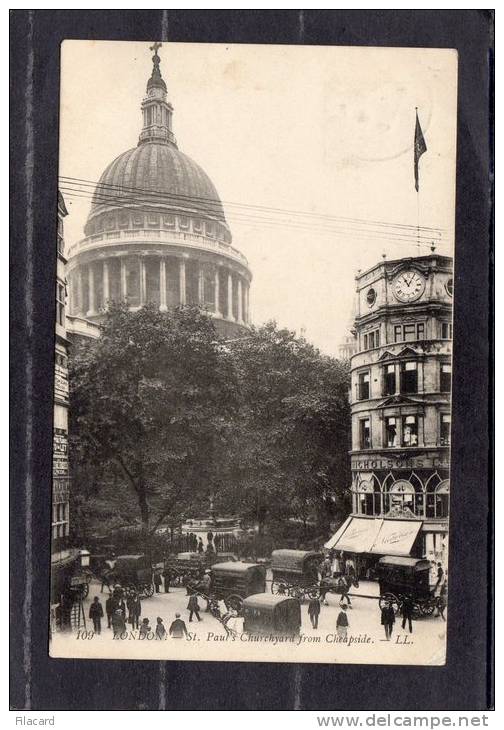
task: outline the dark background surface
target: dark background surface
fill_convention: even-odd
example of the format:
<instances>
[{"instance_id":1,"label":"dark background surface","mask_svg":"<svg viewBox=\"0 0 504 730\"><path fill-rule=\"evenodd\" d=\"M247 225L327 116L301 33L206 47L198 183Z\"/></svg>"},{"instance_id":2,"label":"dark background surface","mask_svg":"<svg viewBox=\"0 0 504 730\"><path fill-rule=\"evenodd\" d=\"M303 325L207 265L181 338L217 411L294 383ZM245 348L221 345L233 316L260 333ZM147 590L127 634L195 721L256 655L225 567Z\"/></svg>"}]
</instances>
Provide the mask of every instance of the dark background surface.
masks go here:
<instances>
[{"instance_id":1,"label":"dark background surface","mask_svg":"<svg viewBox=\"0 0 504 730\"><path fill-rule=\"evenodd\" d=\"M17 709L61 710L110 709L283 710L481 710L493 705L492 645L493 641L493 454L493 385L490 365L493 357L493 159L493 12L481 10L203 11L11 10L11 246L10 250L11 298L11 466L10 499L11 551L11 707ZM387 667L368 665L305 665L56 660L48 657L49 554L51 489L53 360L54 347L59 98L59 43L66 38L76 39L397 46L457 48L459 56L459 95L455 272L453 422L451 470L450 591L447 662L445 667ZM25 550L31 556L32 574L25 574ZM28 616L27 593L32 599Z\"/></svg>"}]
</instances>

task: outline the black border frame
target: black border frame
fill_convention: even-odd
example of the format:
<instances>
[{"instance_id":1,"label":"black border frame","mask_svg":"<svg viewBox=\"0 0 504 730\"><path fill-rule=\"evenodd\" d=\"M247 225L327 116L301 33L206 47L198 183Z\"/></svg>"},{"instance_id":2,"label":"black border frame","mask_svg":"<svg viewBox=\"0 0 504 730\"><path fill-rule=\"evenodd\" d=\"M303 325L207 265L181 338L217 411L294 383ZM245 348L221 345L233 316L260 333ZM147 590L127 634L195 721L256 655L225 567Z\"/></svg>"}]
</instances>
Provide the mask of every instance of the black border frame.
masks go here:
<instances>
[{"instance_id":1,"label":"black border frame","mask_svg":"<svg viewBox=\"0 0 504 730\"><path fill-rule=\"evenodd\" d=\"M493 80L494 10L36 10L11 10L10 262L11 322L10 531L11 709L63 710L166 709L175 710L481 710L493 707L493 458ZM54 339L54 281L56 246L60 43L64 38L209 42L447 47L459 50L459 94L455 270L452 495L450 567L450 609L447 662L445 667L399 667L364 665L297 665L238 663L152 662L50 659L47 652L52 406ZM28 578L24 571L25 549L31 549L32 636L28 635L23 607ZM27 494L32 500L32 509L27 515Z\"/></svg>"}]
</instances>

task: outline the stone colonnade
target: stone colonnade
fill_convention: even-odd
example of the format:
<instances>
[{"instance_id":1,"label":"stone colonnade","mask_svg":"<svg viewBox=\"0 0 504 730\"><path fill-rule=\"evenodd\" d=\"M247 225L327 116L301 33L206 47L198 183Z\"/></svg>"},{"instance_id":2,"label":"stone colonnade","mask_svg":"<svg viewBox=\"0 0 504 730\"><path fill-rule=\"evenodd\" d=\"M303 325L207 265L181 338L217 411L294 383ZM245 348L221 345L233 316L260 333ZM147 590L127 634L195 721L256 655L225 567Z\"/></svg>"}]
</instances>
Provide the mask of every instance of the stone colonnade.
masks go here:
<instances>
[{"instance_id":1,"label":"stone colonnade","mask_svg":"<svg viewBox=\"0 0 504 730\"><path fill-rule=\"evenodd\" d=\"M178 305L197 305L208 308L216 316L243 324L249 323L249 280L235 269L222 264L205 263L183 256L124 255L95 260L85 264L78 264L69 273L70 314L87 317L99 314L110 301L127 301L131 307L140 307L149 302L158 304L161 312Z\"/></svg>"}]
</instances>

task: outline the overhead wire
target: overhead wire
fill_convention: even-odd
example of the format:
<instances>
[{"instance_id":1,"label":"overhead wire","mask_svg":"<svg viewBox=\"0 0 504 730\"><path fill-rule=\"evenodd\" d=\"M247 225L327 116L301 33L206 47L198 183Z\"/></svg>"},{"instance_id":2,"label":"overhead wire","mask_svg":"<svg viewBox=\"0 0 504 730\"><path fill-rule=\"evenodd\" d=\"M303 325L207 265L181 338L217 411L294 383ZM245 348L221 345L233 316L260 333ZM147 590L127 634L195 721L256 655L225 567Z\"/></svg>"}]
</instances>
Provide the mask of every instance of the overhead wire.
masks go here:
<instances>
[{"instance_id":1,"label":"overhead wire","mask_svg":"<svg viewBox=\"0 0 504 730\"><path fill-rule=\"evenodd\" d=\"M277 220L235 213L228 214L228 219L241 225L274 227L275 228L286 228L309 232L317 232L335 235L339 234L353 238L368 240L374 239L394 244L414 244L418 241L416 236L407 234L401 235L397 233L381 231L329 226L309 222ZM130 210L136 207L145 212L160 213L160 208L146 205L141 201L134 199L119 200L116 196L86 194L61 186L62 192L65 196L98 202L116 207ZM434 241L432 236L421 236L420 245L426 247L442 245L449 245L439 238Z\"/></svg>"},{"instance_id":2,"label":"overhead wire","mask_svg":"<svg viewBox=\"0 0 504 730\"><path fill-rule=\"evenodd\" d=\"M94 191L116 192L121 197L125 193L137 193L146 199L163 200L163 199L197 201L210 206L214 206L221 213L223 205L236 207L240 209L272 212L297 216L312 217L340 222L382 226L386 228L393 228L416 231L418 226L409 224L378 221L326 214L309 211L300 211L253 204L239 203L194 195L186 195L178 193L166 193L166 191L105 183L98 181L92 181L80 178L60 176L60 180L65 184L79 185L81 187L92 187ZM438 227L420 226L420 229L424 231L441 232L446 230Z\"/></svg>"}]
</instances>

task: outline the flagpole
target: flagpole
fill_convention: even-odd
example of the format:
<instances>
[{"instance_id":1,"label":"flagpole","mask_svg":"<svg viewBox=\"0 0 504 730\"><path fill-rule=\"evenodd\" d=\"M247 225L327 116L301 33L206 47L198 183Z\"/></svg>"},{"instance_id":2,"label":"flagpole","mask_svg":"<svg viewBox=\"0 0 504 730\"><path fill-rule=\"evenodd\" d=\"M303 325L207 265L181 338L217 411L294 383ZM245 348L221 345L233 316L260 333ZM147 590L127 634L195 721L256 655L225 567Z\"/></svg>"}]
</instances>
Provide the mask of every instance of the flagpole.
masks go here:
<instances>
[{"instance_id":1,"label":"flagpole","mask_svg":"<svg viewBox=\"0 0 504 730\"><path fill-rule=\"evenodd\" d=\"M418 252L420 255L420 244L419 223L419 216L420 218L419 209L419 185L418 185L416 190L417 206L417 240ZM418 118L418 107L415 107L416 119Z\"/></svg>"}]
</instances>

